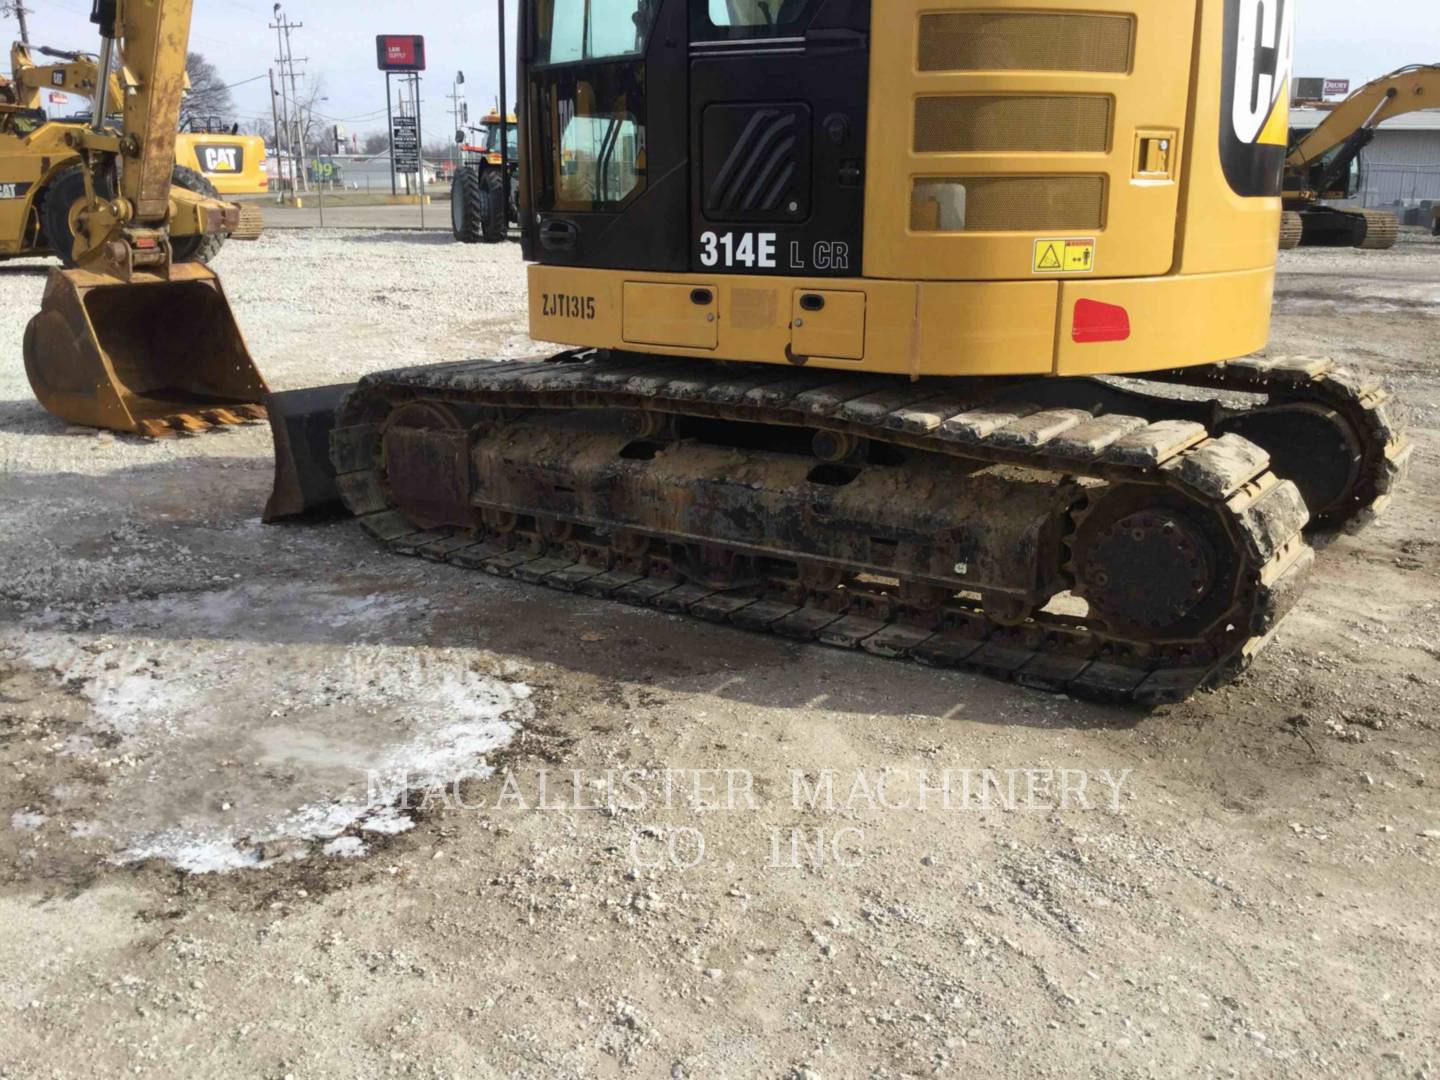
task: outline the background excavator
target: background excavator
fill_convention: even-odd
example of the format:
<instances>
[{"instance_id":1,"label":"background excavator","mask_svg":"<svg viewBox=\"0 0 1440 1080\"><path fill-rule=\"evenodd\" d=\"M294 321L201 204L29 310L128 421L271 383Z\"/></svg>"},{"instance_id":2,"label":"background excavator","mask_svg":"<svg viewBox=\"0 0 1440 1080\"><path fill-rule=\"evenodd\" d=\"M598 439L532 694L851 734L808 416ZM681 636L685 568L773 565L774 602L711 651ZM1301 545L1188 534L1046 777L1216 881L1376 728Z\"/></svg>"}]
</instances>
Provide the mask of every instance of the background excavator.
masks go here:
<instances>
[{"instance_id":1,"label":"background excavator","mask_svg":"<svg viewBox=\"0 0 1440 1080\"><path fill-rule=\"evenodd\" d=\"M325 391L276 396L277 486L271 517L314 504L325 449L340 497L368 531L396 552L792 637L981 672L1079 696L1147 704L1174 701L1243 669L1294 602L1313 560L1308 531L1360 523L1387 503L1411 453L1376 382L1321 358L1249 359L1268 339L1281 213L1295 4L1282 0L748 0L520 0L521 221L533 338L571 346L550 359L463 362L370 375L325 415Z\"/></svg>"},{"instance_id":2,"label":"background excavator","mask_svg":"<svg viewBox=\"0 0 1440 1080\"><path fill-rule=\"evenodd\" d=\"M0 87L0 185L12 185L12 197L0 202L0 256L23 257L53 253L72 266L74 241L71 212L85 195L77 155L67 141L84 127L84 121L48 120L44 111L45 95L56 91L95 99L99 80L96 56L46 48L36 50L54 63L36 64L31 48L17 42L12 49L12 78ZM232 233L202 232L208 221L192 209L205 200L217 201L221 194L209 176L222 177L231 191L250 190L233 182L244 177L247 160L265 188L257 161L263 158L263 143L257 137L249 140L261 146L257 160L255 147L241 146L242 140L192 132L177 139L177 161L172 177L172 244L177 261L211 261L228 239L257 240L263 229L263 214L256 205L240 205L238 221ZM131 75L128 69L117 69L109 76L105 116L120 116Z\"/></svg>"},{"instance_id":3,"label":"background excavator","mask_svg":"<svg viewBox=\"0 0 1440 1080\"><path fill-rule=\"evenodd\" d=\"M187 238L227 235L241 227L240 208L209 196L173 197L172 179L192 9L191 0L96 0L92 16L102 36L96 71L107 71L123 55L122 122L117 129L109 119L110 94L95 93L91 123L66 129L62 144L76 160L64 191L52 186L49 202L62 198L72 242L67 261L73 268L52 270L40 312L28 325L24 342L25 369L39 401L51 412L72 423L155 436L263 420L265 385L250 357L218 278L204 266L178 257Z\"/></svg>"},{"instance_id":4,"label":"background excavator","mask_svg":"<svg viewBox=\"0 0 1440 1080\"><path fill-rule=\"evenodd\" d=\"M1440 65L1415 65L1398 70L1362 87L1331 111L1317 128L1299 137L1287 157L1284 184L1284 215L1281 240L1282 250L1303 246L1346 247L1381 250L1393 247L1398 240L1398 219L1389 212L1326 206L1323 201L1353 198L1360 154L1374 139L1379 126L1388 119L1425 108L1440 108Z\"/></svg>"}]
</instances>

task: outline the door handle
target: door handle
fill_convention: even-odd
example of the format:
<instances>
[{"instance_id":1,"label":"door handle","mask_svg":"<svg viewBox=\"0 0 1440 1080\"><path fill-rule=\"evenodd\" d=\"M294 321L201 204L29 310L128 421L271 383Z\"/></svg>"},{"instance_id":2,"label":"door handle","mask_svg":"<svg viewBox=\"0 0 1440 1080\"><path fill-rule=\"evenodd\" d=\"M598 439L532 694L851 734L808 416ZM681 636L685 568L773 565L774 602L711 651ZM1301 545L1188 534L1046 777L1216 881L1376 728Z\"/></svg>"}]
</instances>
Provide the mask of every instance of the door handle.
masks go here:
<instances>
[{"instance_id":1,"label":"door handle","mask_svg":"<svg viewBox=\"0 0 1440 1080\"><path fill-rule=\"evenodd\" d=\"M574 250L578 242L579 228L572 222L557 220L550 220L543 223L540 230L540 239L542 247L549 251L569 252Z\"/></svg>"}]
</instances>

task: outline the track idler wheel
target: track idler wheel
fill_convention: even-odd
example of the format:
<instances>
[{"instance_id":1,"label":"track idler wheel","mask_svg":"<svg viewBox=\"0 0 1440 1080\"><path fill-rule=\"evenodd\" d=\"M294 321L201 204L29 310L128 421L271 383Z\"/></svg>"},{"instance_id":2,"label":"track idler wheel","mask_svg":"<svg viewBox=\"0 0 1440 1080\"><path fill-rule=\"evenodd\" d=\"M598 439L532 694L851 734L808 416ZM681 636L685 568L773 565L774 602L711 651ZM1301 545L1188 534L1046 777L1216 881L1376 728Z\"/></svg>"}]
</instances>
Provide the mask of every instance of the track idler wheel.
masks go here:
<instances>
[{"instance_id":1,"label":"track idler wheel","mask_svg":"<svg viewBox=\"0 0 1440 1080\"><path fill-rule=\"evenodd\" d=\"M1355 506L1365 455L1360 439L1348 421L1333 409L1315 403L1295 402L1261 407L1236 416L1220 425L1224 432L1237 434L1260 446L1270 455L1274 472L1293 482L1299 488L1314 523L1323 525L1330 514L1347 515Z\"/></svg>"},{"instance_id":2,"label":"track idler wheel","mask_svg":"<svg viewBox=\"0 0 1440 1080\"><path fill-rule=\"evenodd\" d=\"M393 503L415 526L428 529L446 526L472 527L476 516L470 502L469 424L460 411L444 403L423 401L402 405L391 414L385 426L382 445L385 482Z\"/></svg>"},{"instance_id":3,"label":"track idler wheel","mask_svg":"<svg viewBox=\"0 0 1440 1080\"><path fill-rule=\"evenodd\" d=\"M1165 489L1134 486L1112 490L1079 514L1071 546L1075 592L1089 603L1092 615L1102 620L1112 633L1146 643L1201 637L1229 612L1234 598L1234 569L1227 557L1233 549L1221 524L1182 495Z\"/></svg>"}]
</instances>

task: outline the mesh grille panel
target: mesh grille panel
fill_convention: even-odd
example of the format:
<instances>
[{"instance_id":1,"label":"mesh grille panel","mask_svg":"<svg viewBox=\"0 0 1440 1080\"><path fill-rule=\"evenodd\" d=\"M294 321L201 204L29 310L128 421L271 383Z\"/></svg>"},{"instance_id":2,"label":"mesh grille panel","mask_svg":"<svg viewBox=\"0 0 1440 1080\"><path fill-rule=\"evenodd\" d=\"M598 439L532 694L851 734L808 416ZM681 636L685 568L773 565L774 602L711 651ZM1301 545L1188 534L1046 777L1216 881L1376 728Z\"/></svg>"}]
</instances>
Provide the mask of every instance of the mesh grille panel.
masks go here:
<instances>
[{"instance_id":1,"label":"mesh grille panel","mask_svg":"<svg viewBox=\"0 0 1440 1080\"><path fill-rule=\"evenodd\" d=\"M1124 73L1130 70L1134 22L1129 16L1030 12L990 13L954 12L929 14L921 16L919 66L922 71L996 71L1019 70Z\"/></svg>"},{"instance_id":2,"label":"mesh grille panel","mask_svg":"<svg viewBox=\"0 0 1440 1080\"><path fill-rule=\"evenodd\" d=\"M1041 177L981 177L923 178L916 181L912 197L912 230L920 232L1032 232L1081 229L1098 230L1103 224L1105 181L1104 176L1045 176Z\"/></svg>"},{"instance_id":3,"label":"mesh grille panel","mask_svg":"<svg viewBox=\"0 0 1440 1080\"><path fill-rule=\"evenodd\" d=\"M1016 152L1023 151L1102 152L1108 150L1111 118L1111 99L1099 96L937 96L920 98L916 108L915 152Z\"/></svg>"}]
</instances>

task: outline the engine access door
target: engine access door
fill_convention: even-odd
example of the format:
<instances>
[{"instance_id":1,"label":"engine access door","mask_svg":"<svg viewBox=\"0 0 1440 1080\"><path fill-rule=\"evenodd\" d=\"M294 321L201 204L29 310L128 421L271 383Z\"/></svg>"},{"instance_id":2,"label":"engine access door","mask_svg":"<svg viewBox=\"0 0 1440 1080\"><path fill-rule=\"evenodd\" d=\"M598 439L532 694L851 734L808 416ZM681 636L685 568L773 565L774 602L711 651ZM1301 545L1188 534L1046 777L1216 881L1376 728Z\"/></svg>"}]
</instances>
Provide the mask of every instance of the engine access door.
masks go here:
<instances>
[{"instance_id":1,"label":"engine access door","mask_svg":"<svg viewBox=\"0 0 1440 1080\"><path fill-rule=\"evenodd\" d=\"M873 35L874 125L869 147L866 277L977 280L1148 276L1166 274L1175 260L1177 221L1196 45L1196 0L888 0Z\"/></svg>"},{"instance_id":2,"label":"engine access door","mask_svg":"<svg viewBox=\"0 0 1440 1080\"><path fill-rule=\"evenodd\" d=\"M691 200L690 269L695 272L805 276L858 276L862 263L869 70L870 0L689 0Z\"/></svg>"}]
</instances>

